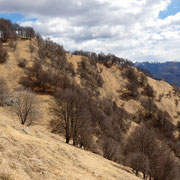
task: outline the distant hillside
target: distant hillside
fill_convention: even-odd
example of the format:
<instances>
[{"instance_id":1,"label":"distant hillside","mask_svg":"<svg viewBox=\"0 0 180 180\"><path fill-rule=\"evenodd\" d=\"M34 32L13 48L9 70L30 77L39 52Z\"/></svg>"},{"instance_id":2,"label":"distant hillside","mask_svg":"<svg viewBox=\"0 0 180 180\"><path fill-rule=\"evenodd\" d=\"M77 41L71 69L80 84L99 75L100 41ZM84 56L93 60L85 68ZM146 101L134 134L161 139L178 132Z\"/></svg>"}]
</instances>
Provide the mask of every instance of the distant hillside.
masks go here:
<instances>
[{"instance_id":1,"label":"distant hillside","mask_svg":"<svg viewBox=\"0 0 180 180\"><path fill-rule=\"evenodd\" d=\"M180 86L180 62L172 62L158 63L154 63L145 62L141 63L135 63L135 66L146 71L150 73L150 76L154 78L155 79L162 79L168 82L168 83L175 84L179 86Z\"/></svg>"}]
</instances>

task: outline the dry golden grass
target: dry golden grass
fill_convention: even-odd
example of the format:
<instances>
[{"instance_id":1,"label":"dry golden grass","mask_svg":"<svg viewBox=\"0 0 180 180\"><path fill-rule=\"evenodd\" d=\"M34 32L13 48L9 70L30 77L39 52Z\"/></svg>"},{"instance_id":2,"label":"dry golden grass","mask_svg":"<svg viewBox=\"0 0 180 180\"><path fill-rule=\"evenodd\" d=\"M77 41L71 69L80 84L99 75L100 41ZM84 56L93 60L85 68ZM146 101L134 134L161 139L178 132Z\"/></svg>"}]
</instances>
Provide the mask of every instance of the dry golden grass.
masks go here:
<instances>
[{"instance_id":1,"label":"dry golden grass","mask_svg":"<svg viewBox=\"0 0 180 180\"><path fill-rule=\"evenodd\" d=\"M46 180L73 180L77 179L87 180L91 179L108 180L128 180L139 179L134 175L133 175L130 169L117 164L107 160L100 156L87 151L82 150L74 147L65 143L63 138L57 135L48 132L46 128L42 126L38 125L28 128L20 125L16 117L13 117L13 113L7 108L0 108L1 121L0 122L0 133L1 131L0 140L0 179L5 179L9 180L13 179L18 180ZM23 130L25 129L30 133L28 134Z\"/></svg>"}]
</instances>

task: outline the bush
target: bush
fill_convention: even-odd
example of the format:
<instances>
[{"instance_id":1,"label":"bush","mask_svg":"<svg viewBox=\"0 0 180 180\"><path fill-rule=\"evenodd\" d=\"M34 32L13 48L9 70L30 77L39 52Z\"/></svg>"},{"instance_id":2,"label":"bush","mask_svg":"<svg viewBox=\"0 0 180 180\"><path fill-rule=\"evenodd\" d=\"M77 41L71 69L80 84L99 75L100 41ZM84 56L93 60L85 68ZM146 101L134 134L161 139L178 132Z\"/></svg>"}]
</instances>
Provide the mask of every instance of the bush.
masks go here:
<instances>
[{"instance_id":1,"label":"bush","mask_svg":"<svg viewBox=\"0 0 180 180\"><path fill-rule=\"evenodd\" d=\"M78 65L78 73L80 74L81 78L81 82L84 87L88 88L92 91L95 92L95 89L99 88L97 87L102 87L104 83L104 82L101 76L98 72L98 70L94 65L93 67L90 63L90 60L88 58L84 58L84 56L81 61Z\"/></svg>"},{"instance_id":2,"label":"bush","mask_svg":"<svg viewBox=\"0 0 180 180\"><path fill-rule=\"evenodd\" d=\"M16 50L16 44L17 46L16 42L15 42L11 40L9 43L9 47L14 51Z\"/></svg>"},{"instance_id":3,"label":"bush","mask_svg":"<svg viewBox=\"0 0 180 180\"><path fill-rule=\"evenodd\" d=\"M134 69L135 68L133 68L129 66L129 67L124 68L123 72L122 73L123 77L128 79L128 81L125 86L126 91L123 91L121 96L119 97L124 98L137 98L138 94L139 94L138 91L138 86L139 86L138 82L138 78L137 74Z\"/></svg>"},{"instance_id":4,"label":"bush","mask_svg":"<svg viewBox=\"0 0 180 180\"><path fill-rule=\"evenodd\" d=\"M0 45L0 64L5 63L7 59L8 55L7 51L1 46L3 45Z\"/></svg>"},{"instance_id":5,"label":"bush","mask_svg":"<svg viewBox=\"0 0 180 180\"><path fill-rule=\"evenodd\" d=\"M177 128L180 129L180 121L178 121L177 124Z\"/></svg>"},{"instance_id":6,"label":"bush","mask_svg":"<svg viewBox=\"0 0 180 180\"><path fill-rule=\"evenodd\" d=\"M6 82L3 77L0 77L0 106L4 106L5 102L8 92L8 87Z\"/></svg>"},{"instance_id":7,"label":"bush","mask_svg":"<svg viewBox=\"0 0 180 180\"><path fill-rule=\"evenodd\" d=\"M6 172L1 172L0 175L0 180L14 180L14 179L11 174L5 173Z\"/></svg>"},{"instance_id":8,"label":"bush","mask_svg":"<svg viewBox=\"0 0 180 180\"><path fill-rule=\"evenodd\" d=\"M21 69L22 68L26 67L27 60L24 58L20 59L18 61L18 65Z\"/></svg>"},{"instance_id":9,"label":"bush","mask_svg":"<svg viewBox=\"0 0 180 180\"><path fill-rule=\"evenodd\" d=\"M158 128L163 134L165 137L173 140L174 138L173 132L175 131L175 125L171 122L172 120L170 116L167 112L164 112L160 110L158 110L155 115L155 118L153 122L154 127Z\"/></svg>"},{"instance_id":10,"label":"bush","mask_svg":"<svg viewBox=\"0 0 180 180\"><path fill-rule=\"evenodd\" d=\"M40 119L38 110L40 109L38 100L37 99L36 95L28 91L24 91L22 92L18 92L16 93L16 97L18 102L14 107L13 105L13 109L16 115L18 116L19 120L22 125L28 125L28 126L32 124L33 122L37 121L37 117L38 119L39 117Z\"/></svg>"},{"instance_id":11,"label":"bush","mask_svg":"<svg viewBox=\"0 0 180 180\"><path fill-rule=\"evenodd\" d=\"M152 87L148 84L146 84L146 86L144 88L143 94L149 97L149 98L153 98L154 96L154 91Z\"/></svg>"}]
</instances>

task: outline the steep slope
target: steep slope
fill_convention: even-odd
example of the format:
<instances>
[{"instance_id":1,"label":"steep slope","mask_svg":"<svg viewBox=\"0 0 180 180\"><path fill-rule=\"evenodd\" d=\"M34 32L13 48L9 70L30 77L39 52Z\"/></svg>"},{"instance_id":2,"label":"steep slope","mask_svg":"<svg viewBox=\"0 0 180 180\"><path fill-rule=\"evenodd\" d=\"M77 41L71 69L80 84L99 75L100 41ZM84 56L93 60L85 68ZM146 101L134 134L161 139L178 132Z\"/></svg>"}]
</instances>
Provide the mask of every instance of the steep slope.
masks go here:
<instances>
[{"instance_id":1,"label":"steep slope","mask_svg":"<svg viewBox=\"0 0 180 180\"><path fill-rule=\"evenodd\" d=\"M100 74L104 82L103 86L98 88L100 92L100 97L105 98L110 98L118 104L118 106L123 106L128 112L132 113L136 113L141 106L139 102L136 99L124 100L121 98L119 98L119 91L123 91L125 86L128 80L122 76L122 71L115 66L108 68L102 64L97 64L97 68L102 70ZM8 55L9 55L7 63L0 65L1 76L5 78L11 91L15 90L19 88L24 88L19 83L20 78L24 76L24 70L18 66L18 60L24 58L27 60L27 66L32 66L31 56L29 48L29 44L34 44L35 50L32 55L34 58L38 57L37 48L37 44L35 40L31 41L28 40L24 41L19 40L21 41L17 41L17 47L14 52L6 43L5 46L8 51ZM155 91L155 96L154 100L158 107L163 110L168 112L171 116L175 123L175 125L180 118L176 116L180 110L180 107L175 104L176 99L179 103L180 99L179 96L174 92L174 88L170 85L164 81L158 81L148 77L148 82ZM77 72L78 64L83 58L80 56L71 55L67 54L67 60L73 64L76 72ZM81 79L79 75L76 75L75 78L76 81L79 85L81 83ZM161 97L161 101L158 101L160 95ZM137 74L141 74L138 71Z\"/></svg>"},{"instance_id":2,"label":"steep slope","mask_svg":"<svg viewBox=\"0 0 180 180\"><path fill-rule=\"evenodd\" d=\"M100 92L100 97L102 98L106 98L111 99L111 100L116 102L119 107L123 107L126 111L130 113L135 114L143 107L138 99L139 98L132 98L127 100L120 97L120 93L118 92L122 92L125 91L125 85L127 84L128 80L127 78L123 77L123 70L120 69L115 66L108 68L102 64L97 64L99 70L100 68L102 72L100 73L102 78L104 82L103 86L98 88ZM157 106L160 110L168 112L168 113L171 117L173 121L174 125L176 125L179 120L179 118L180 106L175 103L180 103L180 98L179 94L175 91L173 86L162 80L156 80L149 77L145 77L147 78L147 83L153 88L154 92L154 96L155 96L153 101ZM82 58L81 56L67 55L68 60L73 63L74 66L77 71L78 63L80 62ZM75 80L79 83L81 82L81 79L78 75ZM137 71L136 70L136 74L139 78L142 73ZM140 92L143 90L139 86L138 91ZM140 99L144 97L140 94Z\"/></svg>"},{"instance_id":3,"label":"steep slope","mask_svg":"<svg viewBox=\"0 0 180 180\"><path fill-rule=\"evenodd\" d=\"M65 141L63 137L50 133L52 129L49 126L49 122L53 119L53 115L49 112L50 102L54 101L53 97L44 93L39 93L38 97L41 102L41 108L40 106L41 116L38 120L35 120L35 125L28 127L20 125L18 119L12 111L11 107L0 107L0 115L1 119L0 124L0 150L1 154L0 159L1 176L6 176L13 179L23 180L28 179L101 179L120 179L124 180L129 179L138 179L133 173L131 169L107 160L98 155L83 150L64 143ZM127 133L123 135L125 141L136 126L143 126L143 119L141 115L146 113L147 108L143 106L144 99L148 100L147 96L143 95L143 86L137 86L138 95L135 97L122 98L122 94L126 92L126 86L128 83L128 78L124 76L124 69L112 64L110 69L101 63L97 63L97 67L92 70L98 72L102 78L103 82L102 86L92 89L99 92L97 99L102 100L106 99L116 103L117 107L121 108L131 115L128 121L130 125ZM12 50L7 43L3 45L7 49L9 57L5 64L0 64L0 69L1 75L6 81L9 87L11 93L24 88L19 82L22 77L27 76L24 73L24 69L18 66L18 61L23 58L26 58L26 67L31 67L33 62L37 60L38 56L38 51L37 42L34 38L33 40L20 40L16 41L17 45L16 50ZM180 113L180 108L178 104L180 100L179 94L175 92L172 86L163 81L157 81L151 78L143 76L137 69L133 68L137 79L142 78L147 79L146 83L150 85L154 92L154 96L152 99L155 108L169 114L171 123L172 123L176 126L179 120ZM80 87L84 87L83 81L79 71L79 65L85 57L72 55L66 53L67 60L73 64L76 74L73 78ZM30 44L33 44L34 48L34 52L30 54ZM103 153L101 147L99 147L100 149L98 153L102 155ZM178 132L176 129L174 135L178 137ZM92 98L96 99L96 95Z\"/></svg>"},{"instance_id":4,"label":"steep slope","mask_svg":"<svg viewBox=\"0 0 180 180\"><path fill-rule=\"evenodd\" d=\"M98 155L77 148L66 144L61 136L52 134L48 128L49 122L52 118L52 116L49 112L49 103L53 99L47 95L37 95L41 102L41 115L40 119L36 121L35 125L30 127L26 127L20 124L18 119L13 112L11 107L0 107L0 133L1 131L0 140L0 179L13 180L45 180L43 179L52 180L59 180L63 179L67 180L76 179L91 179L114 180L118 179L127 180L132 180L139 179L133 174L131 169L105 159ZM14 51L8 46L8 42L4 46L8 52L8 58L7 63L0 65L1 76L6 80L11 93L23 88L19 83L20 78L24 76L24 70L18 66L18 59L27 58L27 66L31 66L31 55L29 51L29 47L30 41L28 40L24 41L18 40L16 50ZM36 48L36 43L34 39L32 42ZM37 56L37 52L35 51L32 56ZM72 61L76 61L76 57L73 57Z\"/></svg>"},{"instance_id":5,"label":"steep slope","mask_svg":"<svg viewBox=\"0 0 180 180\"><path fill-rule=\"evenodd\" d=\"M28 128L23 126L19 124L18 120L10 110L9 108L0 108L0 133L1 131L0 140L0 179L15 180L28 180L32 179L37 180L51 179L56 180L67 179L65 180L78 179L93 179L114 180L118 179L127 180L134 180L139 179L134 176L129 168L120 165L107 160L98 155L94 154L90 152L79 149L65 143L63 138L59 136L48 132L47 129L42 126L35 126Z\"/></svg>"}]
</instances>

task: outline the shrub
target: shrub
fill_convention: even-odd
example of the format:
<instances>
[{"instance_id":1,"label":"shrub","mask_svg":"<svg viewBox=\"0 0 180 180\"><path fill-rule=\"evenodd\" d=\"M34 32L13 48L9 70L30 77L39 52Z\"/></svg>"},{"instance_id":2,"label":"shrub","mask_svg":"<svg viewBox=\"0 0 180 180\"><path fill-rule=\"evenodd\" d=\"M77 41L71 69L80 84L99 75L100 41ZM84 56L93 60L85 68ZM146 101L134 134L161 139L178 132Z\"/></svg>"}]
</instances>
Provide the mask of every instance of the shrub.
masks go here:
<instances>
[{"instance_id":1,"label":"shrub","mask_svg":"<svg viewBox=\"0 0 180 180\"><path fill-rule=\"evenodd\" d=\"M37 118L39 118L39 114L38 110L40 109L38 100L37 99L36 95L28 91L24 91L22 92L18 92L16 93L16 97L18 102L14 107L13 105L13 110L18 117L21 124L24 125L28 125L28 126L32 124L33 122L37 121Z\"/></svg>"},{"instance_id":2,"label":"shrub","mask_svg":"<svg viewBox=\"0 0 180 180\"><path fill-rule=\"evenodd\" d=\"M153 122L154 127L158 128L164 135L165 137L170 139L174 139L174 137L173 133L175 129L175 125L171 122L172 120L170 116L167 112L164 112L160 110L157 111L155 116L156 116Z\"/></svg>"},{"instance_id":3,"label":"shrub","mask_svg":"<svg viewBox=\"0 0 180 180\"><path fill-rule=\"evenodd\" d=\"M14 180L14 179L11 174L5 173L6 172L1 172L0 175L0 180Z\"/></svg>"},{"instance_id":4,"label":"shrub","mask_svg":"<svg viewBox=\"0 0 180 180\"><path fill-rule=\"evenodd\" d=\"M180 129L180 121L178 121L177 124L177 128Z\"/></svg>"},{"instance_id":5,"label":"shrub","mask_svg":"<svg viewBox=\"0 0 180 180\"><path fill-rule=\"evenodd\" d=\"M175 102L176 108L178 105L179 101L176 99L175 98Z\"/></svg>"},{"instance_id":6,"label":"shrub","mask_svg":"<svg viewBox=\"0 0 180 180\"><path fill-rule=\"evenodd\" d=\"M69 61L67 69L69 73L73 76L75 76L76 72L75 74L74 67L74 65L70 62Z\"/></svg>"},{"instance_id":7,"label":"shrub","mask_svg":"<svg viewBox=\"0 0 180 180\"><path fill-rule=\"evenodd\" d=\"M0 64L5 63L7 59L8 55L7 51L1 46L3 45L0 45Z\"/></svg>"},{"instance_id":8,"label":"shrub","mask_svg":"<svg viewBox=\"0 0 180 180\"><path fill-rule=\"evenodd\" d=\"M144 87L144 89L143 94L149 97L149 98L153 98L154 96L154 91L152 87L148 84Z\"/></svg>"},{"instance_id":9,"label":"shrub","mask_svg":"<svg viewBox=\"0 0 180 180\"><path fill-rule=\"evenodd\" d=\"M96 67L91 65L90 62L91 61L87 58L85 58L83 57L81 61L78 65L78 73L80 74L81 78L81 82L84 87L88 88L92 91L95 92L95 89L99 88L97 87L102 87L104 83L104 82Z\"/></svg>"},{"instance_id":10,"label":"shrub","mask_svg":"<svg viewBox=\"0 0 180 180\"><path fill-rule=\"evenodd\" d=\"M16 44L17 46L16 42L15 42L11 40L9 43L9 47L14 51L16 50Z\"/></svg>"},{"instance_id":11,"label":"shrub","mask_svg":"<svg viewBox=\"0 0 180 180\"><path fill-rule=\"evenodd\" d=\"M139 86L138 82L138 78L137 74L133 68L129 66L129 67L124 68L123 72L122 73L123 77L128 79L128 81L125 86L126 91L122 92L122 93L121 97L124 98L137 98L138 94L139 94L138 91L138 86Z\"/></svg>"},{"instance_id":12,"label":"shrub","mask_svg":"<svg viewBox=\"0 0 180 180\"><path fill-rule=\"evenodd\" d=\"M8 92L8 87L6 82L3 77L0 77L0 106L4 106L5 102Z\"/></svg>"},{"instance_id":13,"label":"shrub","mask_svg":"<svg viewBox=\"0 0 180 180\"><path fill-rule=\"evenodd\" d=\"M20 58L22 59L18 59L18 65L21 69L22 68L26 67L27 60L24 58Z\"/></svg>"}]
</instances>

